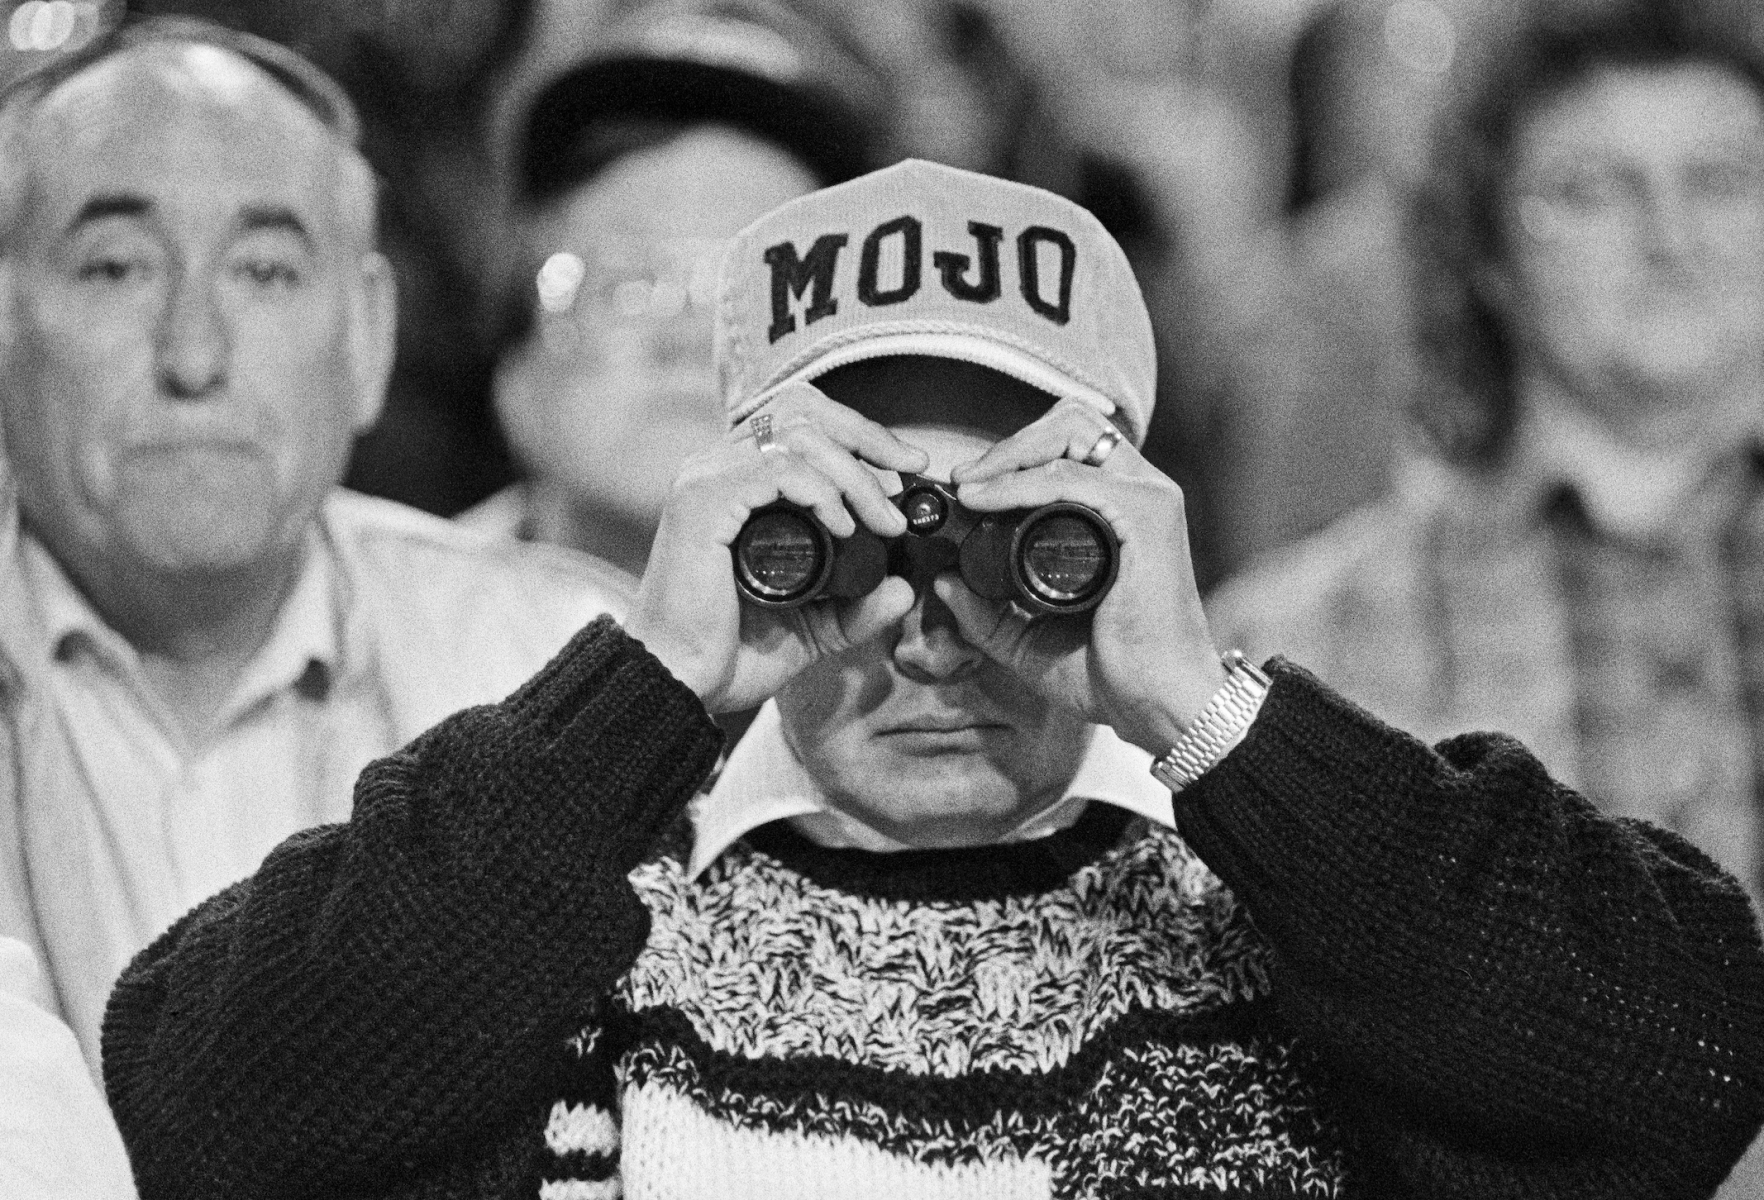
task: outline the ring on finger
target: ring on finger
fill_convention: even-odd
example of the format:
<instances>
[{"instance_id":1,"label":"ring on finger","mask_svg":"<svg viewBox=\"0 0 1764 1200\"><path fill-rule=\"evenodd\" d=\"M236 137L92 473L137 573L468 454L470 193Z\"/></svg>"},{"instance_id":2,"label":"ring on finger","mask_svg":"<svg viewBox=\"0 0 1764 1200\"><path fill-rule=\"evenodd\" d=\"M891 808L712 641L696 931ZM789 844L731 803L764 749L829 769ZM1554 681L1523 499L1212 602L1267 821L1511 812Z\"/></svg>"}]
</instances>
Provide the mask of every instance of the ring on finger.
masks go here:
<instances>
[{"instance_id":1,"label":"ring on finger","mask_svg":"<svg viewBox=\"0 0 1764 1200\"><path fill-rule=\"evenodd\" d=\"M762 453L780 449L775 439L772 414L760 412L748 420L757 447Z\"/></svg>"},{"instance_id":2,"label":"ring on finger","mask_svg":"<svg viewBox=\"0 0 1764 1200\"><path fill-rule=\"evenodd\" d=\"M1101 434L1081 461L1089 465L1101 467L1123 439L1121 433L1112 425L1103 430Z\"/></svg>"}]
</instances>

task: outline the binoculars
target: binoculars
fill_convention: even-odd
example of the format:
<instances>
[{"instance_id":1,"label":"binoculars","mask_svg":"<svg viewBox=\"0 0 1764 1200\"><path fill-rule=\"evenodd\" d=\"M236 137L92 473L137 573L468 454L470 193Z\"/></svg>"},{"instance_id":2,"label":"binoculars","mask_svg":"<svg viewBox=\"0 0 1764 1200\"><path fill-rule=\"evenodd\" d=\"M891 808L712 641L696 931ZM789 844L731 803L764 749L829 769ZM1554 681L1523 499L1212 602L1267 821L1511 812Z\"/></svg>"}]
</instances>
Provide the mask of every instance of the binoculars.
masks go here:
<instances>
[{"instance_id":1,"label":"binoculars","mask_svg":"<svg viewBox=\"0 0 1764 1200\"><path fill-rule=\"evenodd\" d=\"M973 592L994 601L1012 601L1032 614L1068 615L1088 611L1104 599L1118 572L1119 541L1107 522L1091 508L1070 501L998 513L979 513L960 505L950 485L903 472L903 491L891 500L908 520L905 534L885 539L860 524L853 536L836 539L809 510L782 499L752 511L732 545L735 581L744 600L763 607L789 608L827 598L849 599L865 595L892 573L916 579L955 569Z\"/></svg>"}]
</instances>

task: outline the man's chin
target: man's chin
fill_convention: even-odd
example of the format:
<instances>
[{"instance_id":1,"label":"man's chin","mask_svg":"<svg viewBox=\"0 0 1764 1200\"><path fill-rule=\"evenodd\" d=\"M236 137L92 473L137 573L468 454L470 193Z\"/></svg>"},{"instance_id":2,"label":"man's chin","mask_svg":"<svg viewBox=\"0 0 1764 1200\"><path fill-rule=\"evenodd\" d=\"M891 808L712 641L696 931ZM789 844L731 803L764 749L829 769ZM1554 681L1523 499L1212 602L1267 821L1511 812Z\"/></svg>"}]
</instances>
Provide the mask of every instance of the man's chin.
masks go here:
<instances>
[{"instance_id":1,"label":"man's chin","mask_svg":"<svg viewBox=\"0 0 1764 1200\"><path fill-rule=\"evenodd\" d=\"M249 568L272 554L279 540L278 509L262 496L243 498L196 499L192 502L166 503L152 508L132 506L118 520L118 535L136 561L166 575L224 573Z\"/></svg>"},{"instance_id":2,"label":"man's chin","mask_svg":"<svg viewBox=\"0 0 1764 1200\"><path fill-rule=\"evenodd\" d=\"M273 551L285 505L276 488L271 467L262 455L243 452L188 452L139 453L119 464L114 500L108 505L118 534L137 560L168 573L213 573L248 567Z\"/></svg>"},{"instance_id":3,"label":"man's chin","mask_svg":"<svg viewBox=\"0 0 1764 1200\"><path fill-rule=\"evenodd\" d=\"M979 756L948 756L932 759L900 759L862 779L855 788L846 789L836 805L871 828L909 845L926 848L987 844L1003 838L1037 807L1036 798L1024 796L1019 788Z\"/></svg>"},{"instance_id":4,"label":"man's chin","mask_svg":"<svg viewBox=\"0 0 1764 1200\"><path fill-rule=\"evenodd\" d=\"M212 520L182 524L135 523L124 530L124 537L135 560L167 576L224 574L249 568L263 561L273 551L273 539L265 521L226 522Z\"/></svg>"}]
</instances>

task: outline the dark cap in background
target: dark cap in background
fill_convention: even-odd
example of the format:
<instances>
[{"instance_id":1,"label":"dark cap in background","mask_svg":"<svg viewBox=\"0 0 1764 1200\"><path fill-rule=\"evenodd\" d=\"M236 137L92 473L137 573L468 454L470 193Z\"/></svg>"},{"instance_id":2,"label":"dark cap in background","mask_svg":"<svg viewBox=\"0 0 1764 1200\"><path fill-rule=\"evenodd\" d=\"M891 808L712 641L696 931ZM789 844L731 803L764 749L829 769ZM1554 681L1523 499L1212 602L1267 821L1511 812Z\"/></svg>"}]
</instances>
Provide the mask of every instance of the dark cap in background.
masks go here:
<instances>
[{"instance_id":1,"label":"dark cap in background","mask_svg":"<svg viewBox=\"0 0 1764 1200\"><path fill-rule=\"evenodd\" d=\"M616 121L717 122L747 130L790 151L828 185L850 179L876 166L874 153L885 131L886 97L882 78L854 49L836 40L829 31L774 0L680 0L643 5L608 26L595 56L547 85L535 98L522 134L516 184L526 200L543 201L573 186L605 164L594 131Z\"/></svg>"}]
</instances>

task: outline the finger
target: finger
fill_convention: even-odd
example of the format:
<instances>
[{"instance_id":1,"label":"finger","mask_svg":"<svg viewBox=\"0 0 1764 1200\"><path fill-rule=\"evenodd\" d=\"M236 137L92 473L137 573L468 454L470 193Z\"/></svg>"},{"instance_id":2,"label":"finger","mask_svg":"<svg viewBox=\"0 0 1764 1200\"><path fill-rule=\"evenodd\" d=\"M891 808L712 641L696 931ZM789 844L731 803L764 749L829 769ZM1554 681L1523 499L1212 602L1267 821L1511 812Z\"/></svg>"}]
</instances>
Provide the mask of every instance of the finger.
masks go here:
<instances>
[{"instance_id":1,"label":"finger","mask_svg":"<svg viewBox=\"0 0 1764 1200\"><path fill-rule=\"evenodd\" d=\"M968 588L955 572L943 572L933 582L933 591L954 616L962 638L998 663L1015 668L1032 624L1027 618L1013 611L1010 606L985 599Z\"/></svg>"},{"instance_id":2,"label":"finger","mask_svg":"<svg viewBox=\"0 0 1764 1200\"><path fill-rule=\"evenodd\" d=\"M1125 479L1119 474L1107 473L1095 467L1061 458L1043 464L984 480L959 484L958 497L964 505L979 511L993 512L1034 507L1062 501L1084 504L1105 514L1122 506L1124 489L1144 488L1146 479ZM1138 453L1124 445L1114 452L1118 455ZM1166 481L1163 485L1175 490L1175 485Z\"/></svg>"},{"instance_id":3,"label":"finger","mask_svg":"<svg viewBox=\"0 0 1764 1200\"><path fill-rule=\"evenodd\" d=\"M848 603L817 606L820 610L811 616L811 620L824 620L831 628L825 630L830 636L829 650L835 651L863 644L893 627L906 617L916 601L914 590L908 580L898 576L889 576L868 594Z\"/></svg>"},{"instance_id":4,"label":"finger","mask_svg":"<svg viewBox=\"0 0 1764 1200\"><path fill-rule=\"evenodd\" d=\"M789 430L786 441L780 443L801 457L806 464L824 474L840 489L851 509L866 526L885 537L894 537L904 533L907 527L906 518L890 500L882 478L815 427L803 426Z\"/></svg>"},{"instance_id":5,"label":"finger","mask_svg":"<svg viewBox=\"0 0 1764 1200\"><path fill-rule=\"evenodd\" d=\"M833 442L874 465L893 471L921 472L929 465L929 458L924 450L900 439L884 426L833 400L809 382L799 381L783 387L763 410L772 414L775 430L791 429L806 424L819 429Z\"/></svg>"},{"instance_id":6,"label":"finger","mask_svg":"<svg viewBox=\"0 0 1764 1200\"><path fill-rule=\"evenodd\" d=\"M1013 605L988 601L967 588L955 573L947 572L932 582L935 593L954 617L961 637L1038 693L1056 702L1081 708L1084 701L1057 680L1063 664L1082 652L1092 633L1088 620L1033 620Z\"/></svg>"},{"instance_id":7,"label":"finger","mask_svg":"<svg viewBox=\"0 0 1764 1200\"><path fill-rule=\"evenodd\" d=\"M838 537L849 537L856 529L856 522L844 502L844 495L835 481L807 462L793 450L781 447L775 451L756 456L734 494L741 509L741 522L754 510L781 498L811 511L831 533Z\"/></svg>"},{"instance_id":8,"label":"finger","mask_svg":"<svg viewBox=\"0 0 1764 1200\"><path fill-rule=\"evenodd\" d=\"M1061 458L1082 461L1115 429L1096 409L1080 401L1065 400L1017 433L995 444L977 459L956 467L950 476L955 483L973 482L1040 465Z\"/></svg>"}]
</instances>

